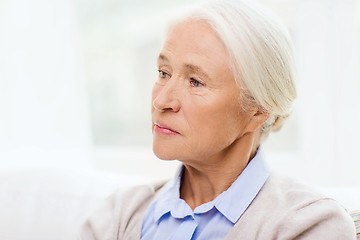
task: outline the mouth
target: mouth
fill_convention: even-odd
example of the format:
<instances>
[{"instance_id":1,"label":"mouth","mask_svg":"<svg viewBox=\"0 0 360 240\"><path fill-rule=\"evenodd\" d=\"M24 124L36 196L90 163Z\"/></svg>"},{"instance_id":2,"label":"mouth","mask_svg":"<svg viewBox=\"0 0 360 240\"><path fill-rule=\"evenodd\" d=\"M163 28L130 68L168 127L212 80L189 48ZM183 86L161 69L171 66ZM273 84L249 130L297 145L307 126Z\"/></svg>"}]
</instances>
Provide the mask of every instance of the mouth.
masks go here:
<instances>
[{"instance_id":1,"label":"mouth","mask_svg":"<svg viewBox=\"0 0 360 240\"><path fill-rule=\"evenodd\" d=\"M154 124L154 130L157 134L164 135L179 135L180 133L172 129L168 126L165 124L158 122L155 121Z\"/></svg>"}]
</instances>

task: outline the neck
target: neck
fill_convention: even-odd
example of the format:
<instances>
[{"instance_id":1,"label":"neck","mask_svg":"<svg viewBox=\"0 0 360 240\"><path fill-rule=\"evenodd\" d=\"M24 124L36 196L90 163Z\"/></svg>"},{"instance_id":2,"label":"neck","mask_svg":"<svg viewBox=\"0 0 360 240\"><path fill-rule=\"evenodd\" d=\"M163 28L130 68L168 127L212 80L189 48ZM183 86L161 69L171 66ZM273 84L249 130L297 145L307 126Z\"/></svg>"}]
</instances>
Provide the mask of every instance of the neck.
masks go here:
<instances>
[{"instance_id":1,"label":"neck","mask_svg":"<svg viewBox=\"0 0 360 240\"><path fill-rule=\"evenodd\" d=\"M187 203L193 210L200 205L213 200L220 194L229 188L234 181L235 181L245 168L251 159L255 156L258 146L258 138L253 134L248 134L237 140L223 152L209 158L192 162L188 161L184 164L185 169L180 190L180 197L187 202Z\"/></svg>"}]
</instances>

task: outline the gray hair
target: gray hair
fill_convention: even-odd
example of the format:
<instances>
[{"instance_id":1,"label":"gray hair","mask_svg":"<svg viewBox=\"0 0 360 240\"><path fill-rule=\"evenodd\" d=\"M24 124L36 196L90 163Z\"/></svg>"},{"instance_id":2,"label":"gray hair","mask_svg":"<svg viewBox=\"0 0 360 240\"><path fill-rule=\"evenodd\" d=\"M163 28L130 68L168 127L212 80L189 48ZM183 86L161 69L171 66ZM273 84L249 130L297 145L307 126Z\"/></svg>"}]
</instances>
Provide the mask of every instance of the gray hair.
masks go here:
<instances>
[{"instance_id":1,"label":"gray hair","mask_svg":"<svg viewBox=\"0 0 360 240\"><path fill-rule=\"evenodd\" d=\"M234 74L235 80L241 91L240 100L244 108L256 106L261 110L270 114L269 119L262 125L262 138L264 139L270 131L274 131L280 129L284 120L290 115L292 108L292 104L296 97L296 90L294 81L295 75L295 64L293 50L293 45L289 34L287 30L278 19L267 10L255 3L244 0L217 0L194 6L179 15L170 23L168 31L177 23L190 19L206 21L222 41L229 53L231 58L231 68Z\"/></svg>"}]
</instances>

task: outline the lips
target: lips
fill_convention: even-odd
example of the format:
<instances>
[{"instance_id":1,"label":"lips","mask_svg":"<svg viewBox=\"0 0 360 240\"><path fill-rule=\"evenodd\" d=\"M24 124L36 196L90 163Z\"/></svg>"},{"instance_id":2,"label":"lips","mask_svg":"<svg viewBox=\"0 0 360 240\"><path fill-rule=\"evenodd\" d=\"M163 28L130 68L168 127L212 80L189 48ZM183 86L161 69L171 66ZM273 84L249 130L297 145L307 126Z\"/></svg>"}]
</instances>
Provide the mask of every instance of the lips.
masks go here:
<instances>
[{"instance_id":1,"label":"lips","mask_svg":"<svg viewBox=\"0 0 360 240\"><path fill-rule=\"evenodd\" d=\"M154 122L154 130L157 134L164 135L176 135L180 134L180 133L174 130L170 127L163 123L158 122Z\"/></svg>"}]
</instances>

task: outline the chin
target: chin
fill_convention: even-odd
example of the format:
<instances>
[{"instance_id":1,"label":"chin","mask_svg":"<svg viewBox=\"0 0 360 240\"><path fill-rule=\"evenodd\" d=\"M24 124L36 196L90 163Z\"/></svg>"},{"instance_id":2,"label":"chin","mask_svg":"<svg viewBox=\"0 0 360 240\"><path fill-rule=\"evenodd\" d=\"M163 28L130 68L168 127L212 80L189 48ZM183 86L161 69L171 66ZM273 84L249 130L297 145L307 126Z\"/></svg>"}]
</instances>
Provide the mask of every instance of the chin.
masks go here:
<instances>
[{"instance_id":1,"label":"chin","mask_svg":"<svg viewBox=\"0 0 360 240\"><path fill-rule=\"evenodd\" d=\"M159 159L164 160L177 160L177 158L174 153L176 151L174 151L170 149L166 149L153 145L153 151L154 153Z\"/></svg>"}]
</instances>

